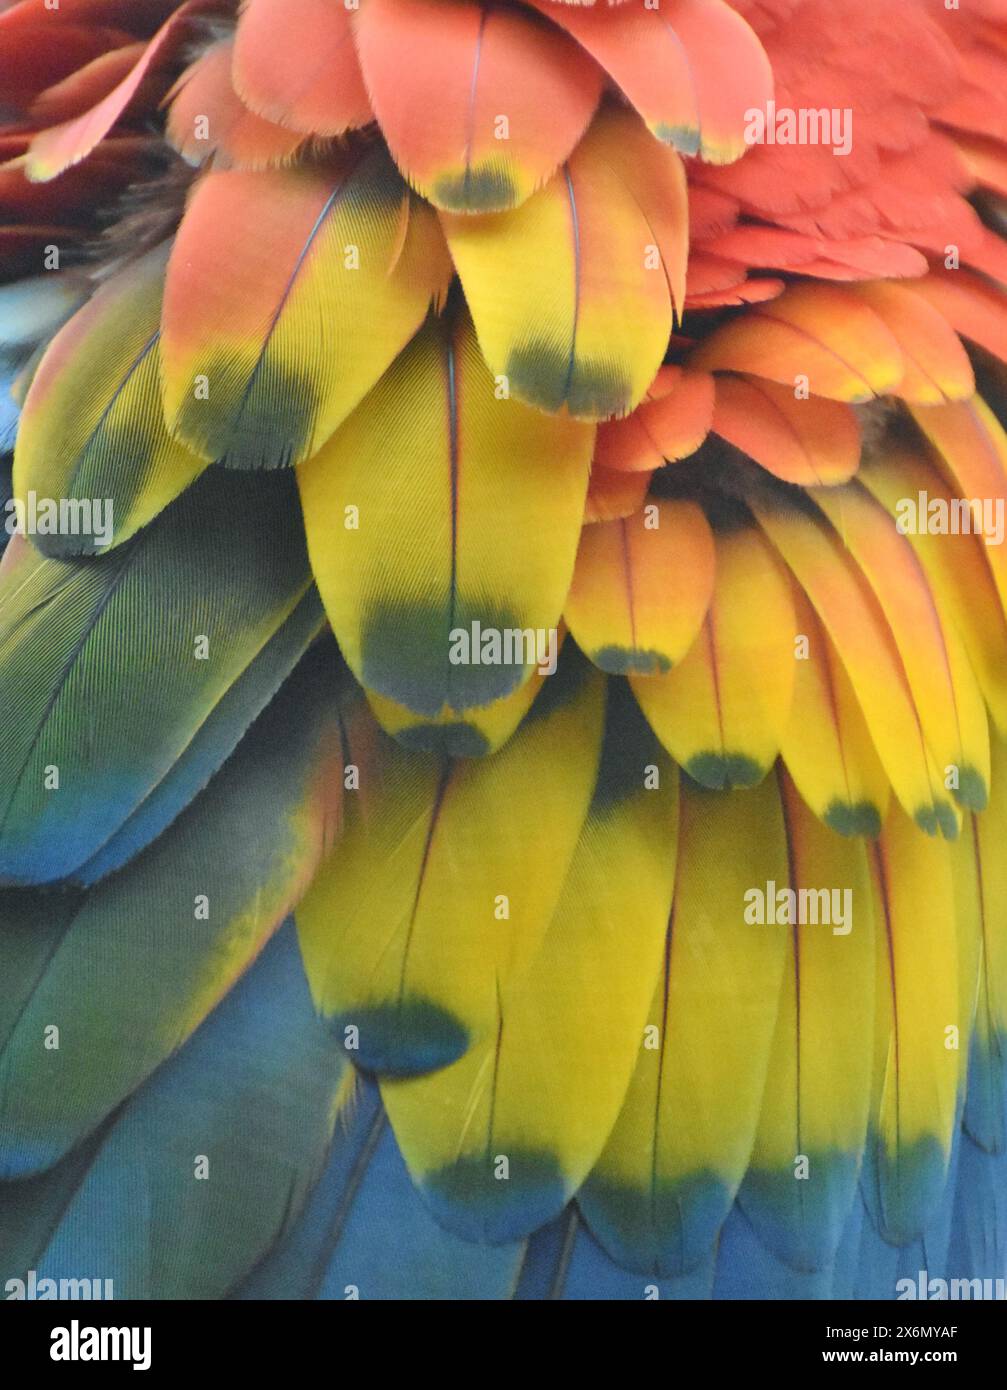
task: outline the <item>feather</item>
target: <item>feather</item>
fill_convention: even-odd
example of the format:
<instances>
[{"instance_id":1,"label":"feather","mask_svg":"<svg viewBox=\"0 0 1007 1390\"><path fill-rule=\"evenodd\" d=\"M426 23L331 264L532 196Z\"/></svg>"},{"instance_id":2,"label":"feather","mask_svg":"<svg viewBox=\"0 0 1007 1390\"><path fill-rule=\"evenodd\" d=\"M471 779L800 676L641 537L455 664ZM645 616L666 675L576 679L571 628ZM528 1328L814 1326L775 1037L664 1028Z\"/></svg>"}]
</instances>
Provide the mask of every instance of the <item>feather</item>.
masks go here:
<instances>
[{"instance_id":1,"label":"feather","mask_svg":"<svg viewBox=\"0 0 1007 1390\"><path fill-rule=\"evenodd\" d=\"M602 682L572 650L515 736L493 758L455 762L404 753L359 713L349 729L350 757L361 767L359 792L351 798L347 832L319 874L298 913L299 932L315 1002L360 1067L385 1074L410 1075L444 1066L484 1039L496 1022L498 993L534 959L553 914L585 818L597 770L603 710ZM534 817L521 813L534 803Z\"/></svg>"},{"instance_id":2,"label":"feather","mask_svg":"<svg viewBox=\"0 0 1007 1390\"><path fill-rule=\"evenodd\" d=\"M982 857L977 831L978 816L965 817L962 835L948 844L954 906L954 915L951 926L957 942L957 973L958 987L957 1034L953 1039L945 1038L948 1044L955 1043L958 1056L958 1091L954 1134L958 1135L966 1103L974 1051L972 1045L976 1027L982 980L984 944L987 923Z\"/></svg>"},{"instance_id":3,"label":"feather","mask_svg":"<svg viewBox=\"0 0 1007 1390\"><path fill-rule=\"evenodd\" d=\"M41 949L27 956L15 935L13 959L4 962L6 1025L2 1034L3 1118L2 1172L8 1179L50 1167L119 1106L196 1029L249 966L305 890L338 825L342 760L338 718L331 695L332 653L308 661L243 742L230 763L164 835L123 870L84 894L46 897L57 928L42 932ZM38 1041L51 1021L72 1033L73 1045L47 1050Z\"/></svg>"},{"instance_id":4,"label":"feather","mask_svg":"<svg viewBox=\"0 0 1007 1390\"><path fill-rule=\"evenodd\" d=\"M238 481L212 469L143 534L106 556L81 565L45 559L25 543L5 555L0 624L0 706L20 712L0 751L0 880L34 884L64 878L92 857L163 779L222 698L305 595L309 574L289 477Z\"/></svg>"},{"instance_id":5,"label":"feather","mask_svg":"<svg viewBox=\"0 0 1007 1390\"><path fill-rule=\"evenodd\" d=\"M964 268L953 272L939 273L934 271L927 278L910 285L910 291L937 310L959 334L984 348L995 356L1002 358L1007 354L1007 310L1002 293L993 285Z\"/></svg>"},{"instance_id":6,"label":"feather","mask_svg":"<svg viewBox=\"0 0 1007 1390\"><path fill-rule=\"evenodd\" d=\"M183 40L193 18L209 7L210 0L189 0L174 11L146 46L141 56L126 76L93 107L71 120L40 132L32 141L27 158L27 175L31 180L43 182L53 179L88 156L121 118L152 69L167 58Z\"/></svg>"},{"instance_id":7,"label":"feather","mask_svg":"<svg viewBox=\"0 0 1007 1390\"><path fill-rule=\"evenodd\" d=\"M55 243L62 248L70 246L68 238L79 239L82 221L97 203L112 203L119 197L146 161L156 159L160 140L147 134L132 135L120 134L101 141L86 163L67 170L56 180L44 183L30 182L26 176L27 152L11 148L5 162L0 164L0 194L5 222L21 221L40 228L38 253L26 273L35 274L45 263L42 253L45 244L40 227L47 223L63 226L63 240ZM55 271L45 270L46 278L55 278Z\"/></svg>"},{"instance_id":8,"label":"feather","mask_svg":"<svg viewBox=\"0 0 1007 1390\"><path fill-rule=\"evenodd\" d=\"M294 1228L236 1294L242 1299L293 1298L397 1300L422 1297L437 1300L507 1299L516 1282L524 1243L492 1247L461 1240L447 1232L433 1219L412 1184L384 1114L376 1084L358 1077L353 1088L345 1086L326 1170ZM389 1260L388 1251L394 1248L398 1257Z\"/></svg>"},{"instance_id":9,"label":"feather","mask_svg":"<svg viewBox=\"0 0 1007 1390\"><path fill-rule=\"evenodd\" d=\"M777 298L785 290L785 282L775 278L745 279L743 275L738 280L721 289L702 292L687 289L686 309L699 310L759 303Z\"/></svg>"},{"instance_id":10,"label":"feather","mask_svg":"<svg viewBox=\"0 0 1007 1390\"><path fill-rule=\"evenodd\" d=\"M794 595L798 634L806 639L806 651L796 653L793 700L780 754L803 799L830 829L841 835L879 835L889 804L890 788L855 693L833 643L801 589L795 586Z\"/></svg>"},{"instance_id":11,"label":"feather","mask_svg":"<svg viewBox=\"0 0 1007 1390\"><path fill-rule=\"evenodd\" d=\"M235 38L233 76L236 92L251 111L270 121L305 135L338 136L372 122L373 116L354 45L351 8L331 0L246 0L239 18Z\"/></svg>"},{"instance_id":12,"label":"feather","mask_svg":"<svg viewBox=\"0 0 1007 1390\"><path fill-rule=\"evenodd\" d=\"M772 76L766 55L752 29L732 7L717 0L672 0L655 9L626 7L618 12L574 5L557 10L554 5L533 0L595 57L643 117L657 138L713 163L731 163L745 152L746 111L753 107L763 108L772 94Z\"/></svg>"},{"instance_id":13,"label":"feather","mask_svg":"<svg viewBox=\"0 0 1007 1390\"><path fill-rule=\"evenodd\" d=\"M516 981L501 983L496 1023L489 1035L452 1065L425 1077L382 1082L382 1094L406 1163L432 1211L448 1229L468 1238L498 1242L520 1238L558 1215L596 1161L618 1114L638 1053L657 974L674 878L678 796L676 772L652 737L623 684L610 681L609 707L599 776L592 803L556 912L532 967Z\"/></svg>"},{"instance_id":14,"label":"feather","mask_svg":"<svg viewBox=\"0 0 1007 1390\"><path fill-rule=\"evenodd\" d=\"M873 893L866 848L862 841L839 838L810 813L785 774L780 784L789 846L790 888L808 899L803 917L782 934L787 938L782 997L750 1168L739 1194L739 1203L761 1239L775 1255L796 1271L829 1271L855 1200L870 1111L874 1045L875 934Z\"/></svg>"},{"instance_id":15,"label":"feather","mask_svg":"<svg viewBox=\"0 0 1007 1390\"><path fill-rule=\"evenodd\" d=\"M677 880L670 919L665 928L663 963L644 1028L637 1035L635 1071L622 1111L601 1157L578 1200L590 1228L612 1258L641 1275L682 1276L710 1261L719 1231L747 1167L757 1125L776 1021L787 934L781 926L754 926L745 920L746 894L753 884L788 882L785 834L775 779L769 779L757 790L713 795L686 783L682 788ZM733 846L730 857L722 853L724 843Z\"/></svg>"},{"instance_id":16,"label":"feather","mask_svg":"<svg viewBox=\"0 0 1007 1390\"><path fill-rule=\"evenodd\" d=\"M673 0L652 14L670 24L688 54L696 103L699 111L702 159L712 164L729 164L741 159L750 146L746 133L751 109L764 109L773 94L773 75L768 57L754 31L733 6L721 0Z\"/></svg>"},{"instance_id":17,"label":"feather","mask_svg":"<svg viewBox=\"0 0 1007 1390\"><path fill-rule=\"evenodd\" d=\"M701 446L711 426L714 404L714 381L711 375L663 365L639 406L624 419L602 423L599 427L593 464L607 469L628 471L653 470L669 462L688 457Z\"/></svg>"},{"instance_id":18,"label":"feather","mask_svg":"<svg viewBox=\"0 0 1007 1390\"><path fill-rule=\"evenodd\" d=\"M101 1270L113 1283L116 1299L223 1299L274 1244L303 1205L324 1164L341 1073L337 1050L312 1010L291 926L287 926L268 944L258 962L194 1036L123 1106L37 1262L39 1278L77 1277L81 1270Z\"/></svg>"},{"instance_id":19,"label":"feather","mask_svg":"<svg viewBox=\"0 0 1007 1390\"><path fill-rule=\"evenodd\" d=\"M673 306L683 304L687 229L685 176L678 155L653 141L641 122L630 111L603 110L569 160L550 182L515 210L478 217L442 212L441 219L489 369L507 380L511 393L545 410L558 411L564 404L574 416L593 419L625 414L640 402L660 366L672 328Z\"/></svg>"},{"instance_id":20,"label":"feather","mask_svg":"<svg viewBox=\"0 0 1007 1390\"><path fill-rule=\"evenodd\" d=\"M514 1284L523 1246L518 1242L497 1246L475 1244L452 1235L435 1221L414 1188L386 1118L379 1116L373 1151L349 1202L344 1195L339 1218L318 1284L317 1296L322 1299L402 1300L415 1298L421 1289L424 1299L460 1301L507 1299ZM394 1260L387 1257L392 1248L398 1253ZM320 1228L328 1234L328 1224Z\"/></svg>"},{"instance_id":21,"label":"feather","mask_svg":"<svg viewBox=\"0 0 1007 1390\"><path fill-rule=\"evenodd\" d=\"M716 573L711 603L695 640L680 663L667 675L630 677L634 693L661 742L695 781L708 788L752 786L763 778L777 756L788 716L794 679L794 615L788 578L780 563L755 529L749 528L716 536Z\"/></svg>"},{"instance_id":22,"label":"feather","mask_svg":"<svg viewBox=\"0 0 1007 1390\"><path fill-rule=\"evenodd\" d=\"M914 419L943 462L945 475L960 497L969 500L978 499L987 510L1007 493L1007 433L984 401L978 396L971 401L935 407L911 407ZM983 548L1003 606L1007 612L1007 556L1004 545L986 543Z\"/></svg>"},{"instance_id":23,"label":"feather","mask_svg":"<svg viewBox=\"0 0 1007 1390\"><path fill-rule=\"evenodd\" d=\"M82 66L112 49L128 42L130 36L119 29L87 24L60 23L58 41L54 41L52 13L45 13L44 3L39 3L32 14L19 5L12 15L0 15L0 79L6 112L20 115L41 91L66 78ZM11 123L8 115L4 125Z\"/></svg>"},{"instance_id":24,"label":"feather","mask_svg":"<svg viewBox=\"0 0 1007 1390\"><path fill-rule=\"evenodd\" d=\"M856 286L852 291L856 298L870 307L893 333L902 351L906 371L897 393L905 401L924 406L941 404L946 401L967 400L975 391L975 379L969 359L955 331L940 312L904 286L883 281Z\"/></svg>"},{"instance_id":25,"label":"feather","mask_svg":"<svg viewBox=\"0 0 1007 1390\"><path fill-rule=\"evenodd\" d=\"M547 417L500 393L479 354L470 322L462 314L452 325L429 324L314 461L297 469L309 548L316 579L346 660L363 685L429 719L440 716L445 707L460 713L510 694L543 662L540 640L556 628L572 571L585 500L593 430L566 417Z\"/></svg>"},{"instance_id":26,"label":"feather","mask_svg":"<svg viewBox=\"0 0 1007 1390\"><path fill-rule=\"evenodd\" d=\"M585 525L597 522L618 520L631 516L643 506L647 496L652 473L639 471L629 472L601 467L595 462L592 467L585 509Z\"/></svg>"},{"instance_id":27,"label":"feather","mask_svg":"<svg viewBox=\"0 0 1007 1390\"><path fill-rule=\"evenodd\" d=\"M60 81L49 86L32 101L29 114L38 126L49 126L76 117L101 101L126 77L143 54L146 46L142 41L109 50L81 66ZM141 95L143 88L142 82L136 95Z\"/></svg>"},{"instance_id":28,"label":"feather","mask_svg":"<svg viewBox=\"0 0 1007 1390\"><path fill-rule=\"evenodd\" d=\"M584 527L573 578L563 615L580 647L600 669L617 674L649 675L668 671L684 657L697 635L713 594L715 561L713 537L703 511L693 501L660 501L629 518Z\"/></svg>"},{"instance_id":29,"label":"feather","mask_svg":"<svg viewBox=\"0 0 1007 1390\"><path fill-rule=\"evenodd\" d=\"M325 626L324 610L313 586L220 699L167 773L116 831L86 863L73 870L73 882L87 887L125 865L152 841L183 811L225 761Z\"/></svg>"},{"instance_id":30,"label":"feather","mask_svg":"<svg viewBox=\"0 0 1007 1390\"><path fill-rule=\"evenodd\" d=\"M798 285L770 302L756 306L743 317L730 320L710 336L691 357L690 365L708 370L733 371L765 377L786 386L803 385L813 395L837 401L863 402L898 390L905 372L904 356L894 335L873 310L846 290L829 284Z\"/></svg>"},{"instance_id":31,"label":"feather","mask_svg":"<svg viewBox=\"0 0 1007 1390\"><path fill-rule=\"evenodd\" d=\"M926 258L914 248L875 236L844 240L814 236L784 228L752 223L727 228L703 243L703 253L753 268L764 268L832 278L856 280L924 275L928 268Z\"/></svg>"},{"instance_id":32,"label":"feather","mask_svg":"<svg viewBox=\"0 0 1007 1390\"><path fill-rule=\"evenodd\" d=\"M80 1145L58 1164L40 1175L11 1182L0 1182L0 1228L3 1232L5 1266L10 1277L30 1280L61 1216L85 1177L97 1147L97 1140L92 1138ZM12 914L0 905L3 928L13 927ZM22 916L18 926L28 927ZM79 1272L79 1267L72 1272L75 1277Z\"/></svg>"},{"instance_id":33,"label":"feather","mask_svg":"<svg viewBox=\"0 0 1007 1390\"><path fill-rule=\"evenodd\" d=\"M924 739L919 718L892 635L881 610L860 571L847 556L831 527L804 512L774 504L752 503L758 521L803 588L839 654L855 692L881 762L898 799L922 829L954 839L958 832L961 815L944 789L943 781Z\"/></svg>"},{"instance_id":34,"label":"feather","mask_svg":"<svg viewBox=\"0 0 1007 1390\"><path fill-rule=\"evenodd\" d=\"M716 399L712 421L712 430L786 483L831 485L844 482L857 470L860 454L860 432L854 411L845 404L813 396L799 396L789 387L751 375L741 376L720 375L716 380Z\"/></svg>"},{"instance_id":35,"label":"feather","mask_svg":"<svg viewBox=\"0 0 1007 1390\"><path fill-rule=\"evenodd\" d=\"M687 51L664 13L628 5L616 14L607 7L570 4L560 8L551 0L531 0L537 9L568 32L598 63L645 121L650 131L660 140L676 147L684 155L698 154L701 142L700 119L695 83Z\"/></svg>"},{"instance_id":36,"label":"feather","mask_svg":"<svg viewBox=\"0 0 1007 1390\"><path fill-rule=\"evenodd\" d=\"M875 1073L871 1136L865 1156L864 1199L882 1237L895 1244L904 1244L922 1233L945 1186L955 1124L960 1052L947 1046L947 1026L960 1026L957 935L950 928L955 912L949 851L941 841L924 837L894 802L876 853L875 872L879 934Z\"/></svg>"},{"instance_id":37,"label":"feather","mask_svg":"<svg viewBox=\"0 0 1007 1390\"><path fill-rule=\"evenodd\" d=\"M124 21L124 0L60 0L60 18L75 24L80 20L87 24L106 23L113 20ZM0 36L16 36L23 27L35 28L40 21L51 25L51 0L16 0L13 5L5 5L5 12L0 15ZM131 33L148 34L155 30L175 4L175 0L126 0L128 11L125 18ZM62 23L58 32L64 33Z\"/></svg>"},{"instance_id":38,"label":"feather","mask_svg":"<svg viewBox=\"0 0 1007 1390\"><path fill-rule=\"evenodd\" d=\"M66 516L74 527L36 536L42 553L54 557L102 553L128 539L149 522L202 472L206 462L167 434L160 407L159 322L168 246L157 247L104 283L52 341L35 374L23 408L15 454L14 495L26 500L32 491L40 498L64 499L75 506ZM104 504L109 533L104 536L94 525L94 501Z\"/></svg>"},{"instance_id":39,"label":"feather","mask_svg":"<svg viewBox=\"0 0 1007 1390\"><path fill-rule=\"evenodd\" d=\"M177 151L191 163L198 165L214 154L216 166L260 169L290 161L303 143L303 135L267 121L248 110L234 90L231 77L233 41L223 40L210 46L183 74L166 99L170 104L167 126L167 137Z\"/></svg>"},{"instance_id":40,"label":"feather","mask_svg":"<svg viewBox=\"0 0 1007 1390\"><path fill-rule=\"evenodd\" d=\"M343 155L332 168L210 172L197 184L169 260L162 321L164 408L170 430L198 454L241 468L274 468L310 458L364 396L423 321L431 302L442 298L451 272L432 212L411 199L382 150ZM255 237L233 238L234 227L255 226ZM357 331L362 320L372 327L364 336Z\"/></svg>"},{"instance_id":41,"label":"feather","mask_svg":"<svg viewBox=\"0 0 1007 1390\"><path fill-rule=\"evenodd\" d=\"M72 273L46 274L10 282L0 286L0 362L18 359L23 353L51 337L72 314L86 296L87 288L82 279Z\"/></svg>"},{"instance_id":42,"label":"feather","mask_svg":"<svg viewBox=\"0 0 1007 1390\"><path fill-rule=\"evenodd\" d=\"M967 136L961 133L955 133L955 143L964 160L975 183L1002 196L1007 198L1007 160L1002 143L997 139L991 139L980 136Z\"/></svg>"},{"instance_id":43,"label":"feather","mask_svg":"<svg viewBox=\"0 0 1007 1390\"><path fill-rule=\"evenodd\" d=\"M1002 737L993 739L993 773L990 806L982 816L974 817L969 849L974 856L979 884L981 951L978 1001L964 1122L967 1133L986 1153L1007 1154L1007 933L1004 920L1007 901L1007 861L1003 853L1004 834L1007 827L1007 748Z\"/></svg>"},{"instance_id":44,"label":"feather","mask_svg":"<svg viewBox=\"0 0 1007 1390\"><path fill-rule=\"evenodd\" d=\"M625 1301L710 1298L712 1289L713 1261L680 1278L658 1279L651 1275L643 1276L626 1270L609 1257L597 1242L579 1214L576 1204L571 1204L557 1220L536 1233L529 1239L514 1296L518 1300L542 1299L576 1301Z\"/></svg>"},{"instance_id":45,"label":"feather","mask_svg":"<svg viewBox=\"0 0 1007 1390\"><path fill-rule=\"evenodd\" d=\"M984 552L986 548L979 538L931 531L926 525L906 526L906 502L922 505L926 520L932 507L944 508L943 516L954 516L957 497L934 466L913 450L890 444L861 468L860 480L904 530L927 575L946 632L950 627L960 636L995 723L1002 732L1007 732L1007 622Z\"/></svg>"},{"instance_id":46,"label":"feather","mask_svg":"<svg viewBox=\"0 0 1007 1390\"><path fill-rule=\"evenodd\" d=\"M595 64L557 31L528 13L495 7L477 0L368 0L356 23L356 40L364 77L383 134L400 169L412 186L437 207L461 213L497 212L519 205L554 174L580 140L598 104L604 77Z\"/></svg>"},{"instance_id":47,"label":"feather","mask_svg":"<svg viewBox=\"0 0 1007 1390\"><path fill-rule=\"evenodd\" d=\"M988 723L982 696L955 628L942 623L923 568L906 537L901 536L886 511L857 482L835 489L813 488L810 493L841 537L869 583L886 618L903 665L926 742L943 772L942 779L962 807L980 811L986 806L990 773Z\"/></svg>"},{"instance_id":48,"label":"feather","mask_svg":"<svg viewBox=\"0 0 1007 1390\"><path fill-rule=\"evenodd\" d=\"M509 694L482 706L472 706L459 713L446 704L436 715L419 714L372 690L365 691L371 710L384 730L405 747L415 752L433 752L445 757L477 757L494 753L510 738L529 710L546 676L536 667L529 678ZM560 629L556 636L557 651L561 649L565 629Z\"/></svg>"},{"instance_id":49,"label":"feather","mask_svg":"<svg viewBox=\"0 0 1007 1390\"><path fill-rule=\"evenodd\" d=\"M967 1292L961 1297L1002 1297L1005 1261L1007 1257L1007 1216L1002 1197L1007 1179L1007 1153L999 1152L990 1155L966 1136L962 1137L957 1179L956 1201L947 1271L951 1279L957 1278L966 1281ZM988 1280L980 1294L976 1292L976 1279Z\"/></svg>"},{"instance_id":50,"label":"feather","mask_svg":"<svg viewBox=\"0 0 1007 1390\"><path fill-rule=\"evenodd\" d=\"M778 1258L762 1240L740 1204L736 1203L724 1223L717 1246L716 1275L711 1297L717 1301L755 1300L792 1301L824 1300L829 1297L832 1280L832 1268L810 1271L799 1270Z\"/></svg>"}]
</instances>

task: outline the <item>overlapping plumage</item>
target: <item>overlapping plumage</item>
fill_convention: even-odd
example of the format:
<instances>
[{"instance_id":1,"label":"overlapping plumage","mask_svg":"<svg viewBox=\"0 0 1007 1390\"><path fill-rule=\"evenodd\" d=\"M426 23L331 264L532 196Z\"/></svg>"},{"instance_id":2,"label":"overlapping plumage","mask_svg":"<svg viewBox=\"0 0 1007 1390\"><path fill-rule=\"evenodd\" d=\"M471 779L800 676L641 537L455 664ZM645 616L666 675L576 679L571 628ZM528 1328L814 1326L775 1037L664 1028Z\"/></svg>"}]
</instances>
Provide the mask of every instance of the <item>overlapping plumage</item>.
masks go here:
<instances>
[{"instance_id":1,"label":"overlapping plumage","mask_svg":"<svg viewBox=\"0 0 1007 1390\"><path fill-rule=\"evenodd\" d=\"M999 1197L1007 1110L1007 899L1002 842L1007 823L1007 324L1005 23L1000 0L953 12L921 0L667 0L660 4L453 0L23 0L0 6L0 376L17 419L0 604L0 1202L0 1264L58 1274L82 1251L107 1261L121 1297L391 1297L887 1296L918 1241L954 1276L1004 1275ZM767 138L774 112L813 110L839 125L824 139ZM218 1170L205 1208L179 1170L211 1139ZM95 501L108 503L108 528L84 525Z\"/></svg>"}]
</instances>

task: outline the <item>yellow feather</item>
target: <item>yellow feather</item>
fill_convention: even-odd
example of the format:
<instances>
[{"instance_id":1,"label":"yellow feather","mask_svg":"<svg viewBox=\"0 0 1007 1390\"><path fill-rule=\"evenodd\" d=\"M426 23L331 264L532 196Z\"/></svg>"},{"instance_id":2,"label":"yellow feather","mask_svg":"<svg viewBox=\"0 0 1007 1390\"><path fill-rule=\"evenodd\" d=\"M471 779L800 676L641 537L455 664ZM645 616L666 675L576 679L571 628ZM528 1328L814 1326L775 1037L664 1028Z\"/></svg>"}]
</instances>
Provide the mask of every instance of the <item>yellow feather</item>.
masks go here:
<instances>
[{"instance_id":1,"label":"yellow feather","mask_svg":"<svg viewBox=\"0 0 1007 1390\"><path fill-rule=\"evenodd\" d=\"M874 1049L875 911L867 848L860 840L839 837L808 811L790 780L783 777L782 786L791 864L790 886L797 891L798 922L788 930L781 1005L750 1170L739 1197L745 1212L769 1247L795 1269L813 1270L827 1266L834 1256L854 1200L869 1120Z\"/></svg>"},{"instance_id":2,"label":"yellow feather","mask_svg":"<svg viewBox=\"0 0 1007 1390\"><path fill-rule=\"evenodd\" d=\"M662 362L673 324L673 294L680 303L687 245L686 185L679 155L655 142L640 119L628 111L611 108L600 113L566 165L544 187L515 210L484 216L442 213L441 220L487 362L519 398L553 412L565 405L574 416L593 419L626 414L642 400ZM632 171L641 163L648 170L645 180Z\"/></svg>"},{"instance_id":3,"label":"yellow feather","mask_svg":"<svg viewBox=\"0 0 1007 1390\"><path fill-rule=\"evenodd\" d=\"M750 528L716 536L716 577L712 601L697 638L679 665L666 676L632 676L633 691L663 744L694 779L708 787L749 786L762 779L777 756L788 716L794 680L794 619L790 585L784 568L758 531Z\"/></svg>"},{"instance_id":4,"label":"yellow feather","mask_svg":"<svg viewBox=\"0 0 1007 1390\"><path fill-rule=\"evenodd\" d=\"M587 811L597 767L603 708L602 680L574 650L508 746L491 758L453 762L405 752L371 727L368 716L359 710L350 729L351 758L360 765L360 792L349 794L346 832L315 880L297 915L302 946L316 1004L349 1039L350 1055L369 1070L409 1074L447 1063L485 1036L495 1023L498 988L534 957L553 912ZM364 743L359 760L353 740Z\"/></svg>"},{"instance_id":5,"label":"yellow feather","mask_svg":"<svg viewBox=\"0 0 1007 1390\"><path fill-rule=\"evenodd\" d=\"M793 701L781 748L782 757L804 800L829 827L841 834L879 834L888 809L890 788L850 681L834 646L801 589L793 588L798 635L807 639L807 649L795 650L795 679Z\"/></svg>"},{"instance_id":6,"label":"yellow feather","mask_svg":"<svg viewBox=\"0 0 1007 1390\"><path fill-rule=\"evenodd\" d=\"M784 828L775 778L753 790L711 794L685 784L682 789L678 873L661 974L651 1001L646 1030L636 1035L636 1070L615 1129L579 1201L595 1234L615 1258L642 1273L684 1274L708 1257L746 1169L758 1119L777 1013L787 933L782 927L746 922L746 893L774 881L783 887L788 879Z\"/></svg>"},{"instance_id":7,"label":"yellow feather","mask_svg":"<svg viewBox=\"0 0 1007 1390\"><path fill-rule=\"evenodd\" d=\"M479 353L469 320L462 315L451 329L430 323L325 448L297 470L313 571L346 661L365 687L435 722L449 709L461 713L509 695L555 655L562 604L568 590L584 508L594 429L565 417L549 417L500 394ZM485 643L499 641L496 654Z\"/></svg>"},{"instance_id":8,"label":"yellow feather","mask_svg":"<svg viewBox=\"0 0 1007 1390\"><path fill-rule=\"evenodd\" d=\"M636 1060L660 963L674 875L678 797L675 770L656 744L623 686L614 686L598 787L555 914L530 971L509 983L501 978L496 1029L455 1064L424 1078L382 1083L383 1097L406 1162L441 1222L462 1235L494 1241L517 1239L557 1215L595 1163L616 1119Z\"/></svg>"},{"instance_id":9,"label":"yellow feather","mask_svg":"<svg viewBox=\"0 0 1007 1390\"><path fill-rule=\"evenodd\" d=\"M876 1049L872 1106L873 1141L869 1145L863 1192L882 1235L900 1245L920 1236L943 1192L957 1114L960 1056L950 1028L967 1037L968 1021L963 1019L953 881L948 845L923 835L894 802L872 864L878 920Z\"/></svg>"}]
</instances>

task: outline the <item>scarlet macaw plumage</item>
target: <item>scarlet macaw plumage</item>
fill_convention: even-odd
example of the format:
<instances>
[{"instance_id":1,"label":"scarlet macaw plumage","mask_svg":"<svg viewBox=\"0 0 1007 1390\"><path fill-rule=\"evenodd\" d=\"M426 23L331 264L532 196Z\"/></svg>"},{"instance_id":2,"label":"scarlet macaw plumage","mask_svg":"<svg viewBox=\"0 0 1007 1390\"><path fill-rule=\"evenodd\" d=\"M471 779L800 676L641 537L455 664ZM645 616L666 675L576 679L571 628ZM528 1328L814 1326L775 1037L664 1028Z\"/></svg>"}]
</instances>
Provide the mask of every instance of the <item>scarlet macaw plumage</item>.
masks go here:
<instances>
[{"instance_id":1,"label":"scarlet macaw plumage","mask_svg":"<svg viewBox=\"0 0 1007 1390\"><path fill-rule=\"evenodd\" d=\"M940 0L506 0L20 0L0 6L0 348L12 466L0 594L0 1272L58 1277L99 1266L123 1298L390 1298L895 1297L902 1278L1004 1278L1007 1135L1007 559L1005 555L1007 2L947 9Z\"/></svg>"}]
</instances>

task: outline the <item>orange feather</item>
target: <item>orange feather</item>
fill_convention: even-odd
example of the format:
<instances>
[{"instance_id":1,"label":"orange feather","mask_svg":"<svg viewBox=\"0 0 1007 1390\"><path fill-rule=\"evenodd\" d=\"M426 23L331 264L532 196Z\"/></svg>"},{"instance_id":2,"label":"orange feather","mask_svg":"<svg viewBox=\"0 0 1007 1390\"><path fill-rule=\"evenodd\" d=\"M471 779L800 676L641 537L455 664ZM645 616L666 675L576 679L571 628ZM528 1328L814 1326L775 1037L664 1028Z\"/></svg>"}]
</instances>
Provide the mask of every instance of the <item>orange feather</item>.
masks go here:
<instances>
[{"instance_id":1,"label":"orange feather","mask_svg":"<svg viewBox=\"0 0 1007 1390\"><path fill-rule=\"evenodd\" d=\"M628 472L653 470L668 462L688 457L701 446L709 430L713 413L714 381L709 374L664 365L660 370L641 405L625 419L602 424L598 431L594 460L595 466Z\"/></svg>"},{"instance_id":2,"label":"orange feather","mask_svg":"<svg viewBox=\"0 0 1007 1390\"><path fill-rule=\"evenodd\" d=\"M846 481L857 469L860 452L860 433L855 414L848 405L814 396L799 399L791 388L753 376L726 376L718 376L712 427L716 433L784 481L799 484L832 484Z\"/></svg>"}]
</instances>

